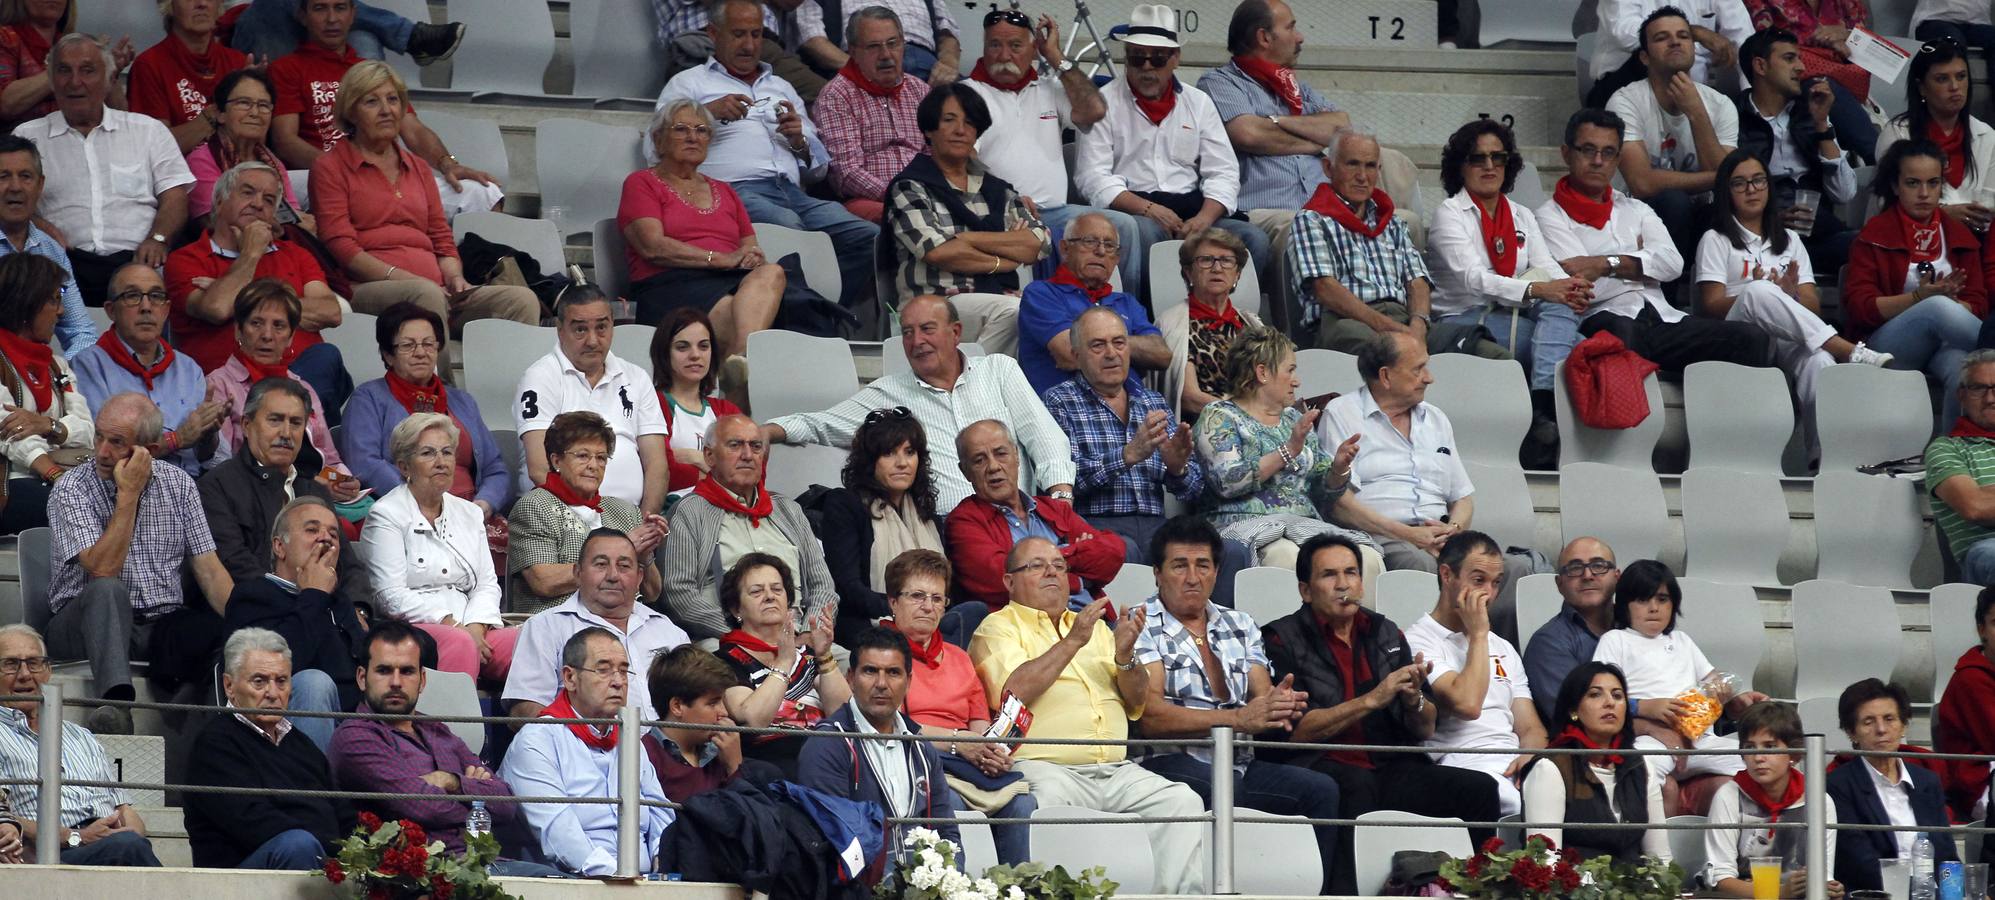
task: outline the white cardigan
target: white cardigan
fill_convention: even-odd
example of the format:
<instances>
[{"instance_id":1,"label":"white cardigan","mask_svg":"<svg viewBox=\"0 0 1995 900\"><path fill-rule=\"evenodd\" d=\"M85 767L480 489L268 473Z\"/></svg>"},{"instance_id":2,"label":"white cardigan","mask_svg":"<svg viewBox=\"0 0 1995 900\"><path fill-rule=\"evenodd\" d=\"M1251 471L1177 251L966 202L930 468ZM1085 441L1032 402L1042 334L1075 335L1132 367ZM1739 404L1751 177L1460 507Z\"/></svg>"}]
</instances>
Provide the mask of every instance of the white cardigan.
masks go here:
<instances>
[{"instance_id":1,"label":"white cardigan","mask_svg":"<svg viewBox=\"0 0 1995 900\"><path fill-rule=\"evenodd\" d=\"M431 625L451 616L458 625L503 626L500 610L501 588L491 558L482 511L476 504L448 494L443 497L443 515L434 525L424 517L406 483L381 497L370 510L357 546L383 613L414 623Z\"/></svg>"},{"instance_id":2,"label":"white cardigan","mask_svg":"<svg viewBox=\"0 0 1995 900\"><path fill-rule=\"evenodd\" d=\"M26 476L32 474L32 462L55 449L88 449L94 445L94 425L87 401L78 387L73 369L58 351L53 358L55 389L49 409L37 408L33 395L24 382L23 389L28 396L17 398L5 386L0 386L0 403L16 406L47 416L65 426L68 430L67 441L58 448L41 435L29 435L10 441L0 440L0 447L4 452L9 476Z\"/></svg>"}]
</instances>

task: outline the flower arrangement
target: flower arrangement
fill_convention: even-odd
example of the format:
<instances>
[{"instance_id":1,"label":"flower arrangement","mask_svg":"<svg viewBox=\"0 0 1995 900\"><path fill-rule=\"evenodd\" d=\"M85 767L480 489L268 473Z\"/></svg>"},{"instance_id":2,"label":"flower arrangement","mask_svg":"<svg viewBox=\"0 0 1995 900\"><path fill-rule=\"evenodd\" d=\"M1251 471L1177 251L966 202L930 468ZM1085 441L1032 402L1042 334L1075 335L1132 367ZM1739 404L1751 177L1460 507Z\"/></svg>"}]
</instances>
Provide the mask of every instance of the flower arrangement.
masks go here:
<instances>
[{"instance_id":1,"label":"flower arrangement","mask_svg":"<svg viewBox=\"0 0 1995 900\"><path fill-rule=\"evenodd\" d=\"M1520 849L1505 851L1503 841L1491 837L1476 855L1464 860L1449 859L1439 867L1443 887L1461 896L1483 900L1660 900L1677 897L1686 875L1678 864L1645 858L1639 864L1619 864L1606 855L1585 861L1571 847L1561 852L1542 835L1532 835Z\"/></svg>"},{"instance_id":2,"label":"flower arrangement","mask_svg":"<svg viewBox=\"0 0 1995 900\"><path fill-rule=\"evenodd\" d=\"M958 847L931 829L918 827L907 830L902 841L905 859L874 888L875 900L1108 900L1120 885L1107 878L1104 867L1092 867L1075 876L1060 866L1048 867L1038 863L993 866L975 880L955 867Z\"/></svg>"},{"instance_id":3,"label":"flower arrangement","mask_svg":"<svg viewBox=\"0 0 1995 900\"><path fill-rule=\"evenodd\" d=\"M499 854L498 840L489 834L466 835L466 853L456 857L446 855L442 841L429 841L421 825L406 819L385 822L374 814L362 812L355 832L341 842L336 856L325 859L322 874L348 897L370 900L518 900L489 879L487 868Z\"/></svg>"}]
</instances>

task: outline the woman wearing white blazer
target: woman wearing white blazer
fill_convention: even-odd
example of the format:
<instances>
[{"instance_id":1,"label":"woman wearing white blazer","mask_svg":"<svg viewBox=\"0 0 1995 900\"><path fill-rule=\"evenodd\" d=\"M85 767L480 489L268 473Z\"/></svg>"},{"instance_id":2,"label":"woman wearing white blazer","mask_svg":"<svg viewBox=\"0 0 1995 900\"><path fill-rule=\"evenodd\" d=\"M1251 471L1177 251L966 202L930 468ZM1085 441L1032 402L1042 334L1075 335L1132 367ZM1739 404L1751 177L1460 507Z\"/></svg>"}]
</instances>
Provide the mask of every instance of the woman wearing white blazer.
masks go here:
<instances>
[{"instance_id":1,"label":"woman wearing white blazer","mask_svg":"<svg viewBox=\"0 0 1995 900\"><path fill-rule=\"evenodd\" d=\"M378 500L366 519L358 549L369 571L380 614L406 620L437 640L439 670L462 672L480 680L503 682L509 670L518 629L504 627L500 614L501 587L491 558L483 513L477 505L449 493L463 436L448 415L416 412L397 425L389 437L389 457L405 482Z\"/></svg>"}]
</instances>

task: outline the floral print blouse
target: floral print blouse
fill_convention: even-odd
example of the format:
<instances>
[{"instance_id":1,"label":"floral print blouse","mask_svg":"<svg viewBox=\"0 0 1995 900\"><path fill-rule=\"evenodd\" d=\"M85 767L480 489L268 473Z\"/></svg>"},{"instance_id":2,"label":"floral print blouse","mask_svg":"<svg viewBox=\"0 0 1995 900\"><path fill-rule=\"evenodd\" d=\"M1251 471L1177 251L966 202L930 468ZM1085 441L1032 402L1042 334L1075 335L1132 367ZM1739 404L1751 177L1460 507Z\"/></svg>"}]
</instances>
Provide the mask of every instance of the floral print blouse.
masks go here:
<instances>
[{"instance_id":1,"label":"floral print blouse","mask_svg":"<svg viewBox=\"0 0 1995 900\"><path fill-rule=\"evenodd\" d=\"M1215 501L1210 511L1211 522L1221 528L1261 516L1285 514L1319 519L1318 504L1327 509L1343 492L1343 487L1332 491L1323 486L1332 466L1332 454L1324 452L1317 434L1311 431L1298 458L1264 483L1257 478L1261 459L1286 443L1302 413L1292 407L1285 409L1278 425L1265 424L1230 399L1208 405L1198 419L1194 442Z\"/></svg>"}]
</instances>

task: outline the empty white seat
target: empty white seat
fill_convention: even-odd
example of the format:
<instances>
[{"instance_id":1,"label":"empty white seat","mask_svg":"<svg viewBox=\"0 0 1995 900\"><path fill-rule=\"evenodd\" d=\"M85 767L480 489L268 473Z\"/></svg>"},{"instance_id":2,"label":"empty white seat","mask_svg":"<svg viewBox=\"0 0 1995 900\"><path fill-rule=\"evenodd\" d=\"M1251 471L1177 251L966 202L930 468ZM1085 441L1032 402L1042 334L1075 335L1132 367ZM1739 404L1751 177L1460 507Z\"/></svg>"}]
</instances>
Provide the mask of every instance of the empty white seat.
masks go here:
<instances>
[{"instance_id":1,"label":"empty white seat","mask_svg":"<svg viewBox=\"0 0 1995 900\"><path fill-rule=\"evenodd\" d=\"M1900 627L1891 593L1883 588L1857 586L1829 580L1816 579L1802 582L1792 588L1794 655L1796 659L1795 694L1796 698L1837 697L1847 685L1867 677L1891 678L1899 649Z\"/></svg>"},{"instance_id":2,"label":"empty white seat","mask_svg":"<svg viewBox=\"0 0 1995 900\"><path fill-rule=\"evenodd\" d=\"M1527 160L1519 172L1513 187L1508 196L1510 202L1534 210L1549 199L1542 176L1535 164ZM1549 10L1550 18L1557 19L1563 16L1562 9ZM1558 25L1551 30L1558 31L1566 31L1565 25ZM1536 7L1536 3L1522 3L1522 7ZM1566 38L1562 36L1555 39L1562 42Z\"/></svg>"},{"instance_id":3,"label":"empty white seat","mask_svg":"<svg viewBox=\"0 0 1995 900\"><path fill-rule=\"evenodd\" d=\"M979 811L968 809L955 809L955 817L960 820L958 826L964 860L964 872L969 873L981 873L998 864L991 826L984 821L989 818Z\"/></svg>"},{"instance_id":4,"label":"empty white seat","mask_svg":"<svg viewBox=\"0 0 1995 900\"><path fill-rule=\"evenodd\" d=\"M25 623L46 635L52 612L49 606L49 585L51 577L52 549L52 530L47 527L36 527L22 532L17 539L17 558L19 566L19 592L23 606Z\"/></svg>"},{"instance_id":5,"label":"empty white seat","mask_svg":"<svg viewBox=\"0 0 1995 900\"><path fill-rule=\"evenodd\" d=\"M382 377L386 370L375 334L377 316L358 312L343 312L341 325L321 332L321 337L339 350L346 370L356 385Z\"/></svg>"},{"instance_id":6,"label":"empty white seat","mask_svg":"<svg viewBox=\"0 0 1995 900\"><path fill-rule=\"evenodd\" d=\"M1814 482L1814 519L1819 557L1817 577L1856 584L1908 588L1911 584L1911 569L1925 537L1923 517L1926 510L1919 481L1862 474L1848 469L1831 469L1826 464Z\"/></svg>"},{"instance_id":7,"label":"empty white seat","mask_svg":"<svg viewBox=\"0 0 1995 900\"><path fill-rule=\"evenodd\" d=\"M1151 245L1148 260L1151 272L1150 297L1152 311L1157 318L1161 318L1164 312L1187 302L1188 289L1182 278L1179 257L1182 240L1165 240ZM1244 312L1259 317L1261 310L1261 292L1256 269L1250 264L1243 268L1231 296L1232 303Z\"/></svg>"},{"instance_id":8,"label":"empty white seat","mask_svg":"<svg viewBox=\"0 0 1995 900\"><path fill-rule=\"evenodd\" d=\"M1297 816L1279 816L1299 821L1278 823L1238 822L1234 827L1234 887L1239 894L1251 896L1314 896L1322 889L1323 875L1314 830ZM1272 814L1244 807L1236 807L1236 816L1277 817Z\"/></svg>"},{"instance_id":9,"label":"empty white seat","mask_svg":"<svg viewBox=\"0 0 1995 900\"><path fill-rule=\"evenodd\" d=\"M521 473L525 471L523 464L524 449L516 431L508 428L504 429L492 429L493 436L500 449L500 454L509 472L517 482Z\"/></svg>"},{"instance_id":10,"label":"empty white seat","mask_svg":"<svg viewBox=\"0 0 1995 900\"><path fill-rule=\"evenodd\" d=\"M1375 609L1402 627L1409 627L1433 609L1439 597L1439 582L1435 574L1417 570L1396 570L1386 572L1380 577L1375 602Z\"/></svg>"},{"instance_id":11,"label":"empty white seat","mask_svg":"<svg viewBox=\"0 0 1995 900\"><path fill-rule=\"evenodd\" d=\"M463 387L472 395L488 425L512 423L519 380L532 363L555 347L555 329L498 319L479 319L465 324L462 335L464 371Z\"/></svg>"},{"instance_id":12,"label":"empty white seat","mask_svg":"<svg viewBox=\"0 0 1995 900\"><path fill-rule=\"evenodd\" d=\"M1934 587L1929 595L1929 621L1935 670L1932 697L1936 702L1943 696L1957 662L1965 651L1979 644L1973 615L1977 599L1983 588L1975 584L1951 583Z\"/></svg>"},{"instance_id":13,"label":"empty white seat","mask_svg":"<svg viewBox=\"0 0 1995 900\"><path fill-rule=\"evenodd\" d=\"M626 360L641 368L648 374L653 374L654 368L650 353L650 347L657 330L656 325L635 323L627 323L613 327L613 346L619 358Z\"/></svg>"},{"instance_id":14,"label":"empty white seat","mask_svg":"<svg viewBox=\"0 0 1995 900\"><path fill-rule=\"evenodd\" d=\"M1738 677L1742 688L1751 687L1764 649L1766 634L1765 624L1756 592L1750 585L1711 581L1699 578L1680 578L1678 584L1683 596L1682 628L1691 636L1714 667Z\"/></svg>"},{"instance_id":15,"label":"empty white seat","mask_svg":"<svg viewBox=\"0 0 1995 900\"><path fill-rule=\"evenodd\" d=\"M1425 400L1447 414L1457 444L1453 450L1465 460L1497 467L1517 468L1521 443L1531 425L1533 414L1524 368L1512 360L1493 360L1462 353L1445 353L1430 355L1428 367L1434 381L1426 390ZM1482 518L1481 500L1477 503L1477 520Z\"/></svg>"},{"instance_id":16,"label":"empty white seat","mask_svg":"<svg viewBox=\"0 0 1995 900\"><path fill-rule=\"evenodd\" d=\"M466 116L438 109L431 105L419 111L419 119L431 129L463 165L486 172L502 185L509 184L511 175L509 158L496 120L475 116ZM404 55L390 53L389 59L406 59Z\"/></svg>"},{"instance_id":17,"label":"empty white seat","mask_svg":"<svg viewBox=\"0 0 1995 900\"><path fill-rule=\"evenodd\" d=\"M882 377L906 373L911 371L906 354L905 346L897 335L892 335L881 342ZM986 352L980 344L970 341L959 341L958 348L965 358L983 356Z\"/></svg>"},{"instance_id":18,"label":"empty white seat","mask_svg":"<svg viewBox=\"0 0 1995 900\"><path fill-rule=\"evenodd\" d=\"M629 269L625 239L614 218L598 219L592 230L591 266L594 283L610 298L627 298L629 290Z\"/></svg>"},{"instance_id":19,"label":"empty white seat","mask_svg":"<svg viewBox=\"0 0 1995 900\"><path fill-rule=\"evenodd\" d=\"M542 0L449 0L449 15L467 26L465 41L452 58L452 88L486 94L506 94L533 97L545 96L544 76L555 52L555 33L549 4Z\"/></svg>"},{"instance_id":20,"label":"empty white seat","mask_svg":"<svg viewBox=\"0 0 1995 900\"><path fill-rule=\"evenodd\" d=\"M1840 728L1838 704L1839 688L1836 696L1811 697L1801 700L1797 705L1797 711L1805 734L1822 734L1825 739L1825 751L1832 752L1849 749L1850 743L1845 732Z\"/></svg>"},{"instance_id":21,"label":"empty white seat","mask_svg":"<svg viewBox=\"0 0 1995 900\"><path fill-rule=\"evenodd\" d=\"M1392 855L1402 850L1442 851L1457 858L1467 858L1473 851L1467 830L1458 818L1439 818L1392 810L1378 810L1357 815L1359 822L1353 829L1353 854L1357 894L1376 897L1390 872ZM1432 824L1418 826L1390 826L1365 824L1376 821L1412 821Z\"/></svg>"},{"instance_id":22,"label":"empty white seat","mask_svg":"<svg viewBox=\"0 0 1995 900\"><path fill-rule=\"evenodd\" d=\"M1680 484L1687 573L1711 580L1770 585L1778 583L1776 572L1779 559L1788 542L1788 511L1778 476L1768 473L1752 473L1700 466L1683 474Z\"/></svg>"},{"instance_id":23,"label":"empty white seat","mask_svg":"<svg viewBox=\"0 0 1995 900\"><path fill-rule=\"evenodd\" d=\"M1120 610L1132 604L1140 604L1156 592L1154 569L1149 565L1125 562L1118 574L1104 589L1111 603Z\"/></svg>"},{"instance_id":24,"label":"empty white seat","mask_svg":"<svg viewBox=\"0 0 1995 900\"><path fill-rule=\"evenodd\" d=\"M664 65L666 57L657 44L657 17L649 4L631 2L571 3L568 24L575 69L573 92L576 96L602 99L627 98L649 101L657 97L665 81Z\"/></svg>"},{"instance_id":25,"label":"empty white seat","mask_svg":"<svg viewBox=\"0 0 1995 900\"><path fill-rule=\"evenodd\" d=\"M1565 603L1558 591L1556 575L1549 573L1537 573L1526 576L1518 581L1515 596L1515 606L1517 622L1517 633L1520 639L1519 648L1527 647L1532 635L1541 627L1557 615Z\"/></svg>"},{"instance_id":26,"label":"empty white seat","mask_svg":"<svg viewBox=\"0 0 1995 900\"><path fill-rule=\"evenodd\" d=\"M1596 462L1652 472L1654 450L1664 425L1664 404L1659 381L1653 373L1644 381L1649 410L1648 416L1633 428L1616 430L1595 429L1581 421L1574 409L1566 380L1566 363L1562 361L1558 367L1554 389L1560 444L1560 462L1562 466L1577 462ZM1619 557L1632 560L1618 545L1613 545Z\"/></svg>"},{"instance_id":27,"label":"empty white seat","mask_svg":"<svg viewBox=\"0 0 1995 900\"><path fill-rule=\"evenodd\" d=\"M481 708L474 679L467 673L426 669L424 686L417 700L416 713L437 716L478 716L484 714ZM485 742L486 732L483 724L472 722L451 722L446 725L475 754L481 752Z\"/></svg>"},{"instance_id":28,"label":"empty white seat","mask_svg":"<svg viewBox=\"0 0 1995 900\"><path fill-rule=\"evenodd\" d=\"M1489 534L1503 547L1535 548L1537 517L1525 475L1513 458L1508 465L1481 465L1471 462L1465 465L1473 487L1473 525L1475 529Z\"/></svg>"},{"instance_id":29,"label":"empty white seat","mask_svg":"<svg viewBox=\"0 0 1995 900\"><path fill-rule=\"evenodd\" d=\"M841 277L834 245L829 234L818 231L804 231L767 223L756 223L754 227L758 241L768 261L779 263L787 254L796 253L808 287L835 303L841 300Z\"/></svg>"},{"instance_id":30,"label":"empty white seat","mask_svg":"<svg viewBox=\"0 0 1995 900\"><path fill-rule=\"evenodd\" d=\"M1293 568L1254 566L1240 570L1235 576L1234 593L1235 609L1248 615L1258 624L1264 626L1277 619L1295 612L1302 602Z\"/></svg>"},{"instance_id":31,"label":"empty white seat","mask_svg":"<svg viewBox=\"0 0 1995 900\"><path fill-rule=\"evenodd\" d=\"M750 369L749 397L757 419L765 421L779 416L826 409L853 396L860 386L849 344L843 339L813 336L783 330L769 329L749 334L747 356Z\"/></svg>"},{"instance_id":32,"label":"empty white seat","mask_svg":"<svg viewBox=\"0 0 1995 900\"><path fill-rule=\"evenodd\" d=\"M454 237L461 243L467 234L476 234L487 240L511 246L533 258L539 265L543 276L560 274L566 267L562 233L556 223L550 220L521 218L504 213L479 210L459 214L451 223Z\"/></svg>"},{"instance_id":33,"label":"empty white seat","mask_svg":"<svg viewBox=\"0 0 1995 900\"><path fill-rule=\"evenodd\" d=\"M1343 394L1354 393L1364 385L1358 374L1355 355L1320 348L1305 348L1296 352L1296 375L1302 384L1297 392L1298 398L1309 398L1332 392Z\"/></svg>"},{"instance_id":34,"label":"empty white seat","mask_svg":"<svg viewBox=\"0 0 1995 900\"><path fill-rule=\"evenodd\" d=\"M595 222L616 216L625 177L646 165L640 149L643 137L638 129L569 118L552 117L540 120L535 132L536 173L543 208L558 206L566 209L563 228L572 234L592 226Z\"/></svg>"},{"instance_id":35,"label":"empty white seat","mask_svg":"<svg viewBox=\"0 0 1995 900\"><path fill-rule=\"evenodd\" d=\"M1794 410L1785 375L1778 368L1750 367L1722 361L1703 361L1685 367L1683 381L1685 424L1689 442L1689 465L1694 468L1713 467L1781 476L1782 454L1794 427Z\"/></svg>"},{"instance_id":36,"label":"empty white seat","mask_svg":"<svg viewBox=\"0 0 1995 900\"><path fill-rule=\"evenodd\" d=\"M841 487L841 474L849 451L840 448L812 445L778 445L771 448L764 482L770 490L794 500L803 494L813 485Z\"/></svg>"},{"instance_id":37,"label":"empty white seat","mask_svg":"<svg viewBox=\"0 0 1995 900\"><path fill-rule=\"evenodd\" d=\"M1567 542L1582 536L1596 537L1612 548L1618 560L1625 562L1658 557L1669 533L1669 519L1659 478L1644 464L1639 470L1594 462L1578 462L1561 466L1559 486L1559 503L1563 539Z\"/></svg>"},{"instance_id":38,"label":"empty white seat","mask_svg":"<svg viewBox=\"0 0 1995 900\"><path fill-rule=\"evenodd\" d=\"M1674 861L1684 869L1689 879L1694 879L1700 875L1708 859L1704 842L1705 832L1696 830L1672 830L1666 832ZM1708 822L1707 816L1680 815L1668 817L1667 824L1703 824ZM1687 881L1683 887L1687 890L1693 886Z\"/></svg>"},{"instance_id":39,"label":"empty white seat","mask_svg":"<svg viewBox=\"0 0 1995 900\"><path fill-rule=\"evenodd\" d=\"M1820 472L1825 473L1921 453L1930 436L1934 419L1925 376L1920 372L1855 365L1837 365L1826 369L1819 375L1816 418L1821 447Z\"/></svg>"},{"instance_id":40,"label":"empty white seat","mask_svg":"<svg viewBox=\"0 0 1995 900\"><path fill-rule=\"evenodd\" d=\"M1105 866L1109 878L1121 884L1118 893L1151 894L1156 873L1146 827L1135 822L1133 816L1071 806L1041 806L1032 814L1033 824L1029 830L1031 860L1050 867L1059 865L1074 873L1096 866ZM1101 824L1059 824L1062 819L1126 818L1133 820L1127 823Z\"/></svg>"},{"instance_id":41,"label":"empty white seat","mask_svg":"<svg viewBox=\"0 0 1995 900\"><path fill-rule=\"evenodd\" d=\"M142 52L162 40L165 35L165 27L157 4L132 0L76 0L74 20L70 23L75 30L108 37L113 45L122 37L129 37L133 47Z\"/></svg>"}]
</instances>

